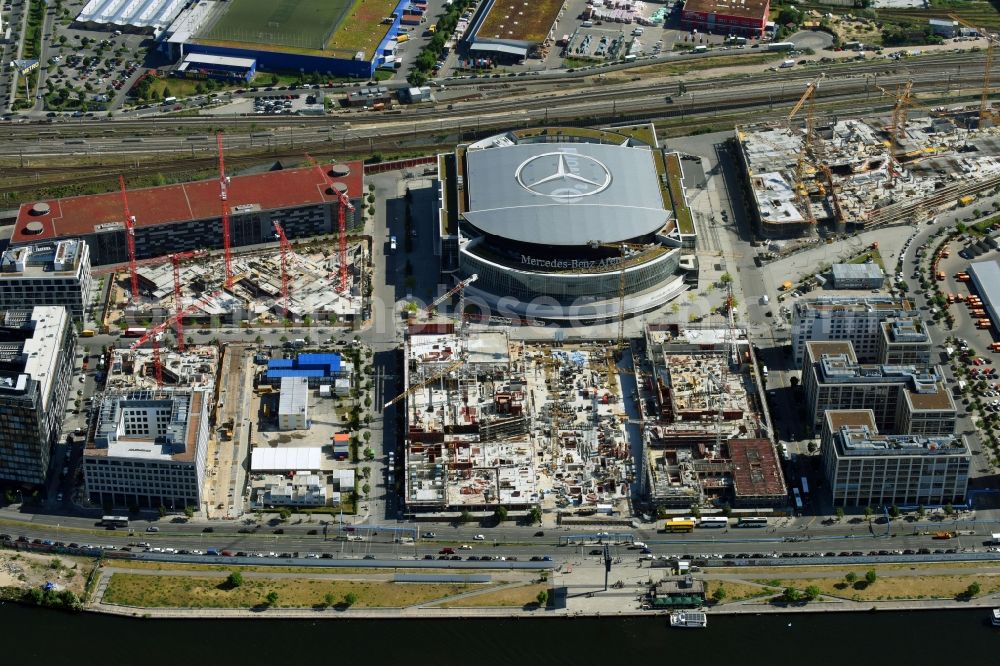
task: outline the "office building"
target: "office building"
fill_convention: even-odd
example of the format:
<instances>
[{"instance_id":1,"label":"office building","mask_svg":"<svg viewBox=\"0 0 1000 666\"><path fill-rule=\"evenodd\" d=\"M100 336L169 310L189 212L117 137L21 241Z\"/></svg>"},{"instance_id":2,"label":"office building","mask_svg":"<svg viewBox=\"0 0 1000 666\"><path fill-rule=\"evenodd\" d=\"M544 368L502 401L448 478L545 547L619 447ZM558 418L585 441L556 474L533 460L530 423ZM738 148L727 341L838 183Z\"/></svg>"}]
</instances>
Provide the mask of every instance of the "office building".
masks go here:
<instances>
[{"instance_id":1,"label":"office building","mask_svg":"<svg viewBox=\"0 0 1000 666\"><path fill-rule=\"evenodd\" d=\"M200 508L209 433L209 411L213 391L201 387L148 390L119 390L104 394L96 404L93 440L88 442L84 454L86 489L91 502L109 509L113 507L166 508L179 511L185 507Z\"/></svg>"},{"instance_id":2,"label":"office building","mask_svg":"<svg viewBox=\"0 0 1000 666\"><path fill-rule=\"evenodd\" d=\"M51 449L58 440L71 384L76 346L76 334L65 307L40 306L27 310L14 310L4 313L0 322L0 479L17 483L44 484L49 465Z\"/></svg>"},{"instance_id":3,"label":"office building","mask_svg":"<svg viewBox=\"0 0 1000 666\"><path fill-rule=\"evenodd\" d=\"M877 357L881 322L894 317L904 317L912 313L910 302L891 297L874 295L870 297L822 297L797 302L793 309L791 338L794 363L798 368L804 362L805 344L810 341L851 340L859 362L866 363L879 362Z\"/></svg>"},{"instance_id":4,"label":"office building","mask_svg":"<svg viewBox=\"0 0 1000 666\"><path fill-rule=\"evenodd\" d=\"M878 362L890 365L927 365L931 364L932 341L925 323L918 317L912 316L903 318L896 318L881 322L880 327L879 345L877 354Z\"/></svg>"},{"instance_id":5,"label":"office building","mask_svg":"<svg viewBox=\"0 0 1000 666\"><path fill-rule=\"evenodd\" d=\"M964 437L952 434L937 436L879 434L872 410L832 410L825 413L821 444L824 470L834 506L869 506L874 507L958 504L966 500L972 454Z\"/></svg>"},{"instance_id":6,"label":"office building","mask_svg":"<svg viewBox=\"0 0 1000 666\"><path fill-rule=\"evenodd\" d=\"M38 306L64 306L69 312L70 316L78 321L82 321L92 293L92 281L89 248L86 242L72 239L46 242L9 248L0 257L0 309L27 308Z\"/></svg>"},{"instance_id":7,"label":"office building","mask_svg":"<svg viewBox=\"0 0 1000 666\"><path fill-rule=\"evenodd\" d=\"M881 431L930 436L946 435L954 432L957 412L950 393L945 387L940 370L931 366L859 364L849 342L810 342L806 344L807 364L803 371L803 384L806 406L815 432L820 432L825 412L829 410L872 410L876 425Z\"/></svg>"}]
</instances>

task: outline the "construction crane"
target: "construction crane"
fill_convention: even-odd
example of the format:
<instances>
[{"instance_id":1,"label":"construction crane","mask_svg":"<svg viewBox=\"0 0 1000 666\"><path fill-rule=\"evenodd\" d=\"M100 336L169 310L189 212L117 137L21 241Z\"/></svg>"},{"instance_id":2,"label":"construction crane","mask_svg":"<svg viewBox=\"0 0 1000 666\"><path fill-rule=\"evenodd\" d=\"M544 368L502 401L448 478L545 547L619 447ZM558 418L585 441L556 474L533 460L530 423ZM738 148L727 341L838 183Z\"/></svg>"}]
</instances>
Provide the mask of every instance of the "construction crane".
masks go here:
<instances>
[{"instance_id":1,"label":"construction crane","mask_svg":"<svg viewBox=\"0 0 1000 666\"><path fill-rule=\"evenodd\" d=\"M125 181L122 174L119 177L126 232L132 304L137 304L139 297L138 277L137 270L135 242L135 233L134 229L135 217L131 215L128 203Z\"/></svg>"},{"instance_id":2,"label":"construction crane","mask_svg":"<svg viewBox=\"0 0 1000 666\"><path fill-rule=\"evenodd\" d=\"M217 291L202 298L185 308L179 310L169 318L158 324L148 329L146 333L130 345L129 349L133 352L147 342L152 341L153 357L154 368L158 386L162 386L162 366L160 356L159 336L168 328L175 325L177 321L191 314L221 294L221 291Z\"/></svg>"},{"instance_id":3,"label":"construction crane","mask_svg":"<svg viewBox=\"0 0 1000 666\"><path fill-rule=\"evenodd\" d=\"M231 247L230 224L228 197L228 186L231 179L225 174L223 136L220 131L217 135L217 145L219 173L221 215L223 231L223 242L225 266L225 289L231 289L233 281L233 276L231 260Z\"/></svg>"},{"instance_id":4,"label":"construction crane","mask_svg":"<svg viewBox=\"0 0 1000 666\"><path fill-rule=\"evenodd\" d=\"M383 405L383 410L407 397L410 394L444 377L457 368L465 363L465 358L460 358L448 364L445 368L444 368L426 379L410 386L400 394Z\"/></svg>"},{"instance_id":5,"label":"construction crane","mask_svg":"<svg viewBox=\"0 0 1000 666\"><path fill-rule=\"evenodd\" d=\"M980 127L984 127L993 120L993 114L989 102L989 98L991 78L991 68L994 55L994 35L983 29L975 26L956 14L948 14L949 18L963 26L971 29L985 37L987 43L984 66L984 75L981 94L979 112L979 119Z\"/></svg>"},{"instance_id":6,"label":"construction crane","mask_svg":"<svg viewBox=\"0 0 1000 666\"><path fill-rule=\"evenodd\" d=\"M306 154L307 161L316 168L327 188L327 193L332 194L338 198L338 237L339 279L337 291L344 295L348 290L347 253L346 232L346 213L349 211L353 213L355 209L346 190L342 192L331 182L327 173L314 158Z\"/></svg>"},{"instance_id":7,"label":"construction crane","mask_svg":"<svg viewBox=\"0 0 1000 666\"><path fill-rule=\"evenodd\" d=\"M461 281L453 288L430 303L423 311L429 316L433 315L437 307L457 293L464 290L467 287L478 280L478 274L473 274L469 277ZM460 311L459 315L460 319L465 314Z\"/></svg>"},{"instance_id":8,"label":"construction crane","mask_svg":"<svg viewBox=\"0 0 1000 666\"><path fill-rule=\"evenodd\" d=\"M289 308L289 292L287 262L287 256L290 246L289 242L280 223L274 220L273 225L280 244L281 291L283 306L283 319L287 321Z\"/></svg>"},{"instance_id":9,"label":"construction crane","mask_svg":"<svg viewBox=\"0 0 1000 666\"><path fill-rule=\"evenodd\" d=\"M894 93L888 91L880 86L877 88L886 96L893 97L895 101L893 108L891 125L889 129L889 140L890 160L888 166L889 181L886 186L893 187L897 173L894 163L900 163L899 154L901 143L906 138L907 108L912 102L912 94L913 80L908 80L903 86L901 90Z\"/></svg>"},{"instance_id":10,"label":"construction crane","mask_svg":"<svg viewBox=\"0 0 1000 666\"><path fill-rule=\"evenodd\" d=\"M625 304L626 286L625 282L626 264L626 250L633 250L640 251L646 249L646 246L639 244L621 242L617 243L605 243L598 241L590 241L588 245L593 248L607 248L619 250L620 254L619 289L618 330L617 349L621 350L625 347L624 338Z\"/></svg>"},{"instance_id":11,"label":"construction crane","mask_svg":"<svg viewBox=\"0 0 1000 666\"><path fill-rule=\"evenodd\" d=\"M789 130L791 132L791 123L802 108L806 105L806 117L805 136L797 159L794 186L795 194L810 226L815 226L816 221L804 182L806 168L811 162L815 151L814 142L815 136L814 125L815 97L819 84L825 77L825 73L821 73L816 80L808 83L805 90L788 115L787 119Z\"/></svg>"},{"instance_id":12,"label":"construction crane","mask_svg":"<svg viewBox=\"0 0 1000 666\"><path fill-rule=\"evenodd\" d=\"M833 176L832 171L827 164L822 164L820 168L827 181L831 198L833 204L835 215L835 221L839 224L844 222L844 214L837 194L835 182Z\"/></svg>"},{"instance_id":13,"label":"construction crane","mask_svg":"<svg viewBox=\"0 0 1000 666\"><path fill-rule=\"evenodd\" d=\"M174 301L176 318L174 323L178 349L182 352L186 350L186 345L183 321L181 296L180 263L185 260L206 254L205 250L195 250L186 252L170 254L168 257L172 264Z\"/></svg>"}]
</instances>

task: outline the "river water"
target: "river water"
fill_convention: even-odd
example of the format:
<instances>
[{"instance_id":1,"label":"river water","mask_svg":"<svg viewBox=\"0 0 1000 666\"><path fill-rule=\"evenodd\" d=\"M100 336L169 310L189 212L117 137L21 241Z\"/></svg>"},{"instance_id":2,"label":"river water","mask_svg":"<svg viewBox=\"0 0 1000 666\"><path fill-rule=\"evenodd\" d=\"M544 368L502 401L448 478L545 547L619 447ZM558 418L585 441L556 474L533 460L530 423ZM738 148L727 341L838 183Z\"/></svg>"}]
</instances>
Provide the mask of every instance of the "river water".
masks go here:
<instances>
[{"instance_id":1,"label":"river water","mask_svg":"<svg viewBox=\"0 0 1000 666\"><path fill-rule=\"evenodd\" d=\"M891 665L924 666L997 664L1000 629L988 625L988 609L938 611L731 616L711 616L708 630L669 630L663 617L633 618L419 620L146 620L84 614L75 615L8 604L0 607L0 644L5 663L39 663L80 666L168 666L210 664L321 663L425 665L603 664L633 664L664 666L684 658L683 665L764 666Z\"/></svg>"}]
</instances>

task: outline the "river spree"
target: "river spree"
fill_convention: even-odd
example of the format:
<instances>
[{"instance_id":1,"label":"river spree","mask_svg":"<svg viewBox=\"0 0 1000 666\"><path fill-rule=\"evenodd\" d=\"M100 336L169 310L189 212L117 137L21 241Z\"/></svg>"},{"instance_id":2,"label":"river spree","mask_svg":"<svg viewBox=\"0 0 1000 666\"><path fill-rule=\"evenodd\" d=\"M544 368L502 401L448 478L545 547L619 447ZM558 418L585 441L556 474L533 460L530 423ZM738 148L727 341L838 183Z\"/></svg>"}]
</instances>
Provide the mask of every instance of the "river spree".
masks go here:
<instances>
[{"instance_id":1,"label":"river spree","mask_svg":"<svg viewBox=\"0 0 1000 666\"><path fill-rule=\"evenodd\" d=\"M0 631L4 662L134 666L285 663L290 664L329 663L464 665L611 664L662 666L683 659L692 666L723 664L731 666L817 665L866 665L997 664L1000 630L989 625L987 609L951 611L804 614L745 616L711 616L708 630L669 630L665 617L491 620L265 620L146 620L84 614L74 615L8 604L0 607Z\"/></svg>"}]
</instances>

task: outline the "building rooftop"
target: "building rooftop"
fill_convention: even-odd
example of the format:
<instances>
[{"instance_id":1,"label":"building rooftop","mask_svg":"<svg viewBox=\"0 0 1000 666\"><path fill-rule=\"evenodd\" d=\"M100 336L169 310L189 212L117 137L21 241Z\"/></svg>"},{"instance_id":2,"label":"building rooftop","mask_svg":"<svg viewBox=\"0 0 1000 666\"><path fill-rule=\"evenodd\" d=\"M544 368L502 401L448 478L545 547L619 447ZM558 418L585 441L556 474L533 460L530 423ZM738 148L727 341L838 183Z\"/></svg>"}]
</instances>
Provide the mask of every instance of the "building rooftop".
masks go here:
<instances>
[{"instance_id":1,"label":"building rooftop","mask_svg":"<svg viewBox=\"0 0 1000 666\"><path fill-rule=\"evenodd\" d=\"M313 447L285 447L275 448L257 447L252 450L251 459L251 471L256 472L274 471L279 472L302 471L315 471L321 469L322 451L320 446Z\"/></svg>"},{"instance_id":2,"label":"building rooftop","mask_svg":"<svg viewBox=\"0 0 1000 666\"><path fill-rule=\"evenodd\" d=\"M278 415L295 415L304 413L308 410L309 387L307 378L299 376L286 376L281 378Z\"/></svg>"},{"instance_id":3,"label":"building rooftop","mask_svg":"<svg viewBox=\"0 0 1000 666\"><path fill-rule=\"evenodd\" d=\"M109 391L100 396L93 439L87 443L85 455L190 462L194 460L198 447L207 444L208 424L203 423L212 394L205 388L163 388L152 390Z\"/></svg>"},{"instance_id":4,"label":"building rooftop","mask_svg":"<svg viewBox=\"0 0 1000 666\"><path fill-rule=\"evenodd\" d=\"M83 240L69 239L53 242L46 242L9 248L0 255L0 277L14 274L23 277L57 277L57 273L75 274L79 269L87 250L86 244Z\"/></svg>"},{"instance_id":5,"label":"building rooftop","mask_svg":"<svg viewBox=\"0 0 1000 666\"><path fill-rule=\"evenodd\" d=\"M124 228L124 216L120 192L49 200L21 205L11 239L13 245ZM247 210L272 210L337 201L337 196L328 193L324 179L317 169L311 167L276 171L232 177L226 191L231 214L236 215L243 206ZM138 228L195 219L213 219L221 216L220 188L218 178L172 185L132 190L128 192L129 208ZM332 177L335 181L344 183L351 197L363 196L363 165L359 162L348 162L349 174Z\"/></svg>"},{"instance_id":6,"label":"building rooftop","mask_svg":"<svg viewBox=\"0 0 1000 666\"><path fill-rule=\"evenodd\" d=\"M931 340L924 321L918 317L913 317L895 318L887 320L881 323L882 333L886 340L894 344L910 344L927 343Z\"/></svg>"},{"instance_id":7,"label":"building rooftop","mask_svg":"<svg viewBox=\"0 0 1000 666\"><path fill-rule=\"evenodd\" d=\"M839 430L843 427L866 427L872 431L876 431L877 427L874 416L874 412L870 409L865 409L861 410L827 410L824 417L831 432L835 432Z\"/></svg>"},{"instance_id":8,"label":"building rooftop","mask_svg":"<svg viewBox=\"0 0 1000 666\"><path fill-rule=\"evenodd\" d=\"M732 16L760 19L766 17L767 0L687 0L684 5L684 12L691 12Z\"/></svg>"},{"instance_id":9,"label":"building rooftop","mask_svg":"<svg viewBox=\"0 0 1000 666\"><path fill-rule=\"evenodd\" d=\"M579 141L567 136L566 141L546 143L475 144L466 151L467 172L464 185L468 192L469 209L465 211L465 219L485 233L520 242L559 246L583 246L593 241L608 243L633 239L659 231L672 216L665 206L652 148Z\"/></svg>"},{"instance_id":10,"label":"building rooftop","mask_svg":"<svg viewBox=\"0 0 1000 666\"><path fill-rule=\"evenodd\" d=\"M930 456L957 455L969 457L971 453L964 436L952 435L929 437L918 435L881 435L866 426L845 426L839 428L834 434L833 440L839 457L898 456Z\"/></svg>"},{"instance_id":11,"label":"building rooftop","mask_svg":"<svg viewBox=\"0 0 1000 666\"><path fill-rule=\"evenodd\" d=\"M0 329L0 396L25 393L31 379L39 383L43 410L47 409L51 383L55 380L57 362L65 351L59 348L65 327L71 325L66 309L60 306L37 306L30 309L12 310L5 313L3 325Z\"/></svg>"},{"instance_id":12,"label":"building rooftop","mask_svg":"<svg viewBox=\"0 0 1000 666\"><path fill-rule=\"evenodd\" d=\"M75 20L81 23L94 23L118 26L130 26L162 29L169 25L187 4L187 0L89 0Z\"/></svg>"},{"instance_id":13,"label":"building rooftop","mask_svg":"<svg viewBox=\"0 0 1000 666\"><path fill-rule=\"evenodd\" d=\"M780 463L775 453L774 445L767 439L732 439L727 442L732 468L734 494L738 497L767 496L776 496L786 494L785 484Z\"/></svg>"},{"instance_id":14,"label":"building rooftop","mask_svg":"<svg viewBox=\"0 0 1000 666\"><path fill-rule=\"evenodd\" d=\"M879 265L873 262L869 263L838 263L832 265L832 274L835 281L842 280L850 280L879 279L884 278L884 272Z\"/></svg>"},{"instance_id":15,"label":"building rooftop","mask_svg":"<svg viewBox=\"0 0 1000 666\"><path fill-rule=\"evenodd\" d=\"M982 297L987 304L993 308L1000 309L1000 264L995 260L971 263L968 271L975 281Z\"/></svg>"},{"instance_id":16,"label":"building rooftop","mask_svg":"<svg viewBox=\"0 0 1000 666\"><path fill-rule=\"evenodd\" d=\"M236 68L245 68L249 69L255 65L256 60L252 58L246 58L195 53L187 53L184 58L182 65L186 64L195 65L203 64L208 65L218 65Z\"/></svg>"},{"instance_id":17,"label":"building rooftop","mask_svg":"<svg viewBox=\"0 0 1000 666\"><path fill-rule=\"evenodd\" d=\"M848 314L854 312L873 312L877 311L890 312L900 311L905 312L912 311L912 305L908 300L886 295L872 295L870 296L820 296L815 298L796 301L795 306L795 312L801 315L812 314L820 316L836 314Z\"/></svg>"},{"instance_id":18,"label":"building rooftop","mask_svg":"<svg viewBox=\"0 0 1000 666\"><path fill-rule=\"evenodd\" d=\"M834 356L845 357L848 363L856 363L856 356L854 351L853 344L849 341L806 341L807 356L810 362L815 362L826 356Z\"/></svg>"}]
</instances>

